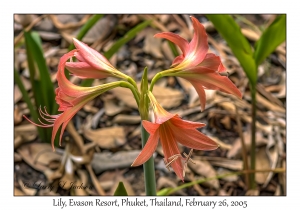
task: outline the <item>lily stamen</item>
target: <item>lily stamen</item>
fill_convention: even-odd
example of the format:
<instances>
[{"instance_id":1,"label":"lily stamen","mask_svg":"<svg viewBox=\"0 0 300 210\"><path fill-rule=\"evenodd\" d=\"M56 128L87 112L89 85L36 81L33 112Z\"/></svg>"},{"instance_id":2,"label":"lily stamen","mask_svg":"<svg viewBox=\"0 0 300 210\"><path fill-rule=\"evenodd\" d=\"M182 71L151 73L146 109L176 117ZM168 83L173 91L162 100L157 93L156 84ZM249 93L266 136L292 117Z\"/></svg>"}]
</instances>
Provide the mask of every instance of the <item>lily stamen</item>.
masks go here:
<instances>
[{"instance_id":1,"label":"lily stamen","mask_svg":"<svg viewBox=\"0 0 300 210\"><path fill-rule=\"evenodd\" d=\"M185 163L189 163L187 162L190 161L194 164L196 164L191 158L191 157L193 150L194 149L191 149L188 155L185 153L182 154L186 157L185 162Z\"/></svg>"},{"instance_id":2,"label":"lily stamen","mask_svg":"<svg viewBox=\"0 0 300 210\"><path fill-rule=\"evenodd\" d=\"M164 163L165 161L166 166L168 169L169 171L170 164L171 164L180 157L181 157L181 154L176 154L172 156L167 159L170 159L170 162L167 162L164 158Z\"/></svg>"}]
</instances>

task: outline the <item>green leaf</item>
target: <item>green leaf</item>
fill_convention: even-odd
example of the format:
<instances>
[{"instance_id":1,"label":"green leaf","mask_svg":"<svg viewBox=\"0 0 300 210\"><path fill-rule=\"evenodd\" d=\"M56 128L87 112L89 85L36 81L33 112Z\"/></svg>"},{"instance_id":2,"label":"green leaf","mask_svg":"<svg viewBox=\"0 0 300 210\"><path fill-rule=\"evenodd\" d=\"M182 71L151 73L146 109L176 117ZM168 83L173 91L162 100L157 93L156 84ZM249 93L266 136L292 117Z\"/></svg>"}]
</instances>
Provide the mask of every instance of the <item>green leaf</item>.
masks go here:
<instances>
[{"instance_id":1,"label":"green leaf","mask_svg":"<svg viewBox=\"0 0 300 210\"><path fill-rule=\"evenodd\" d=\"M131 40L141 31L150 24L151 20L147 20L139 24L127 32L124 36L114 43L108 51L104 53L104 56L108 59L109 59L125 44ZM86 79L88 80L84 80L81 84L81 86L86 87L91 86L93 82L93 79Z\"/></svg>"},{"instance_id":2,"label":"green leaf","mask_svg":"<svg viewBox=\"0 0 300 210\"><path fill-rule=\"evenodd\" d=\"M32 85L32 89L34 94L35 104L37 106L47 107L50 114L54 114L57 113L57 108L58 106L55 101L55 97L54 88L53 84L51 80L50 73L46 64L42 47L41 40L38 33L30 31L24 31L24 35L26 47L27 58L30 75L30 80ZM40 137L43 141L50 142L51 138L51 130L47 129L39 129L40 133ZM32 117L35 118L34 114Z\"/></svg>"},{"instance_id":3,"label":"green leaf","mask_svg":"<svg viewBox=\"0 0 300 210\"><path fill-rule=\"evenodd\" d=\"M276 48L278 46L284 41L286 40L286 15L279 15L275 20L263 33L259 40L256 42L255 47L254 58L257 65L258 65L266 59L266 57L270 55Z\"/></svg>"},{"instance_id":4,"label":"green leaf","mask_svg":"<svg viewBox=\"0 0 300 210\"><path fill-rule=\"evenodd\" d=\"M106 52L105 51L104 56L108 59L110 59L114 53L116 53L121 47L132 39L141 31L150 24L151 20L147 20L139 24L130 30L120 39L112 45L110 49Z\"/></svg>"},{"instance_id":5,"label":"green leaf","mask_svg":"<svg viewBox=\"0 0 300 210\"><path fill-rule=\"evenodd\" d=\"M36 81L38 88L34 90L34 94L41 96L40 104L35 104L37 105L46 106L52 114L57 109L55 101L55 97L54 88L47 65L45 59L43 55L44 54L42 48L41 40L38 33L29 31L30 32L24 32L25 42L26 43L27 55L29 55L30 63L29 68L34 68L30 70L31 79Z\"/></svg>"},{"instance_id":6,"label":"green leaf","mask_svg":"<svg viewBox=\"0 0 300 210\"><path fill-rule=\"evenodd\" d=\"M239 61L245 72L252 85L256 85L257 75L257 67L255 62L253 58L253 52L249 43L243 35L239 26L230 15L211 15L206 15L214 25L217 30L227 42L232 51Z\"/></svg>"},{"instance_id":7,"label":"green leaf","mask_svg":"<svg viewBox=\"0 0 300 210\"><path fill-rule=\"evenodd\" d=\"M27 92L24 86L20 77L20 76L16 70L15 68L14 70L14 80L18 86L22 94L22 99L26 102L28 109L29 107L31 117L32 117L35 122L39 121L38 120L38 116L37 111L33 105ZM38 126L38 131L40 136L46 135L43 129L39 127Z\"/></svg>"},{"instance_id":8,"label":"green leaf","mask_svg":"<svg viewBox=\"0 0 300 210\"><path fill-rule=\"evenodd\" d=\"M119 182L119 184L115 192L114 191L114 196L128 196L127 192L123 183L124 182Z\"/></svg>"},{"instance_id":9,"label":"green leaf","mask_svg":"<svg viewBox=\"0 0 300 210\"><path fill-rule=\"evenodd\" d=\"M161 190L157 192L157 196L166 196L170 194L172 192L173 188L165 188L161 189Z\"/></svg>"},{"instance_id":10,"label":"green leaf","mask_svg":"<svg viewBox=\"0 0 300 210\"><path fill-rule=\"evenodd\" d=\"M169 41L168 40L168 44L172 52L175 57L179 56L178 50L177 49L174 43L173 43Z\"/></svg>"}]
</instances>

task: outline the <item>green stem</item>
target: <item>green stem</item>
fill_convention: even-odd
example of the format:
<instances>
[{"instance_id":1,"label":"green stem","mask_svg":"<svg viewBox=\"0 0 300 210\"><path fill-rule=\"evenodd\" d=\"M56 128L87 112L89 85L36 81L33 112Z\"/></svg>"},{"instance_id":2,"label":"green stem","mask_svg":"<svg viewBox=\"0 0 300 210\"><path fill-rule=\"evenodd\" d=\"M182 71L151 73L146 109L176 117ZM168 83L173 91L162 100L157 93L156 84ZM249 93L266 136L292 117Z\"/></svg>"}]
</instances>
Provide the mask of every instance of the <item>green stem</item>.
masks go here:
<instances>
[{"instance_id":1,"label":"green stem","mask_svg":"<svg viewBox=\"0 0 300 210\"><path fill-rule=\"evenodd\" d=\"M149 196L156 196L156 185L155 174L154 163L154 159L152 156L148 161L143 164L144 170L145 187L146 195ZM142 145L144 147L147 141L149 136L148 132L144 129L143 125L141 125L141 129Z\"/></svg>"},{"instance_id":2,"label":"green stem","mask_svg":"<svg viewBox=\"0 0 300 210\"><path fill-rule=\"evenodd\" d=\"M140 97L138 92L136 88L134 88L134 86L128 82L122 81L121 80L120 87L122 87L129 88L132 92L136 101L137 105L139 106Z\"/></svg>"},{"instance_id":3,"label":"green stem","mask_svg":"<svg viewBox=\"0 0 300 210\"><path fill-rule=\"evenodd\" d=\"M132 84L135 89L138 90L137 84L136 83L132 78L128 76L127 81L131 84ZM139 92L138 93L137 91L138 95L140 95Z\"/></svg>"},{"instance_id":4,"label":"green stem","mask_svg":"<svg viewBox=\"0 0 300 210\"><path fill-rule=\"evenodd\" d=\"M149 90L150 91L152 92L154 85L162 76L161 73L157 73L153 78L151 81L150 87Z\"/></svg>"},{"instance_id":5,"label":"green stem","mask_svg":"<svg viewBox=\"0 0 300 210\"><path fill-rule=\"evenodd\" d=\"M251 134L251 149L250 153L251 161L250 169L253 170L255 170L256 160L256 87L255 85L251 85L251 90L252 108L252 115ZM250 185L251 189L255 189L256 187L255 178L255 174L250 174Z\"/></svg>"}]
</instances>

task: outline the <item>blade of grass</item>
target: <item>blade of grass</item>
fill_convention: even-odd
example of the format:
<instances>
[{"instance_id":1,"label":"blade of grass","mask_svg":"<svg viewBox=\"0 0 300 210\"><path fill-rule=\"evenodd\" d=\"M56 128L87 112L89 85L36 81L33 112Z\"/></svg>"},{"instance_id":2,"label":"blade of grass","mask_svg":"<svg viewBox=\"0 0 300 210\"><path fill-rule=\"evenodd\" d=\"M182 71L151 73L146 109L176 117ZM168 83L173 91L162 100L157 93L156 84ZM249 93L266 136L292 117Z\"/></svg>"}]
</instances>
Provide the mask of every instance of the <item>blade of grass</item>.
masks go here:
<instances>
[{"instance_id":1,"label":"blade of grass","mask_svg":"<svg viewBox=\"0 0 300 210\"><path fill-rule=\"evenodd\" d=\"M55 114L57 111L57 105L55 101L54 87L50 77L50 74L45 61L43 54L42 46L40 37L39 37L38 33L30 31L24 31L24 35L27 53L27 57L28 65L30 73L30 80L32 85L34 96L36 106L46 106L51 114ZM43 141L50 143L52 133L50 129L42 129L42 133L40 136Z\"/></svg>"},{"instance_id":2,"label":"blade of grass","mask_svg":"<svg viewBox=\"0 0 300 210\"><path fill-rule=\"evenodd\" d=\"M22 99L26 102L28 109L29 107L31 117L32 117L35 122L39 121L38 120L38 115L36 110L33 105L27 92L24 86L20 77L20 76L16 70L15 68L14 70L14 80L18 86L22 94ZM37 128L40 136L43 136L44 134L44 132L42 128L39 127Z\"/></svg>"},{"instance_id":3,"label":"blade of grass","mask_svg":"<svg viewBox=\"0 0 300 210\"><path fill-rule=\"evenodd\" d=\"M222 36L226 41L236 57L239 61L245 72L252 85L255 86L257 78L257 69L256 64L253 58L253 52L249 43L242 33L240 28L238 25L230 15L214 15L208 14L210 15L206 15L209 19L214 25L217 30Z\"/></svg>"},{"instance_id":4,"label":"blade of grass","mask_svg":"<svg viewBox=\"0 0 300 210\"><path fill-rule=\"evenodd\" d=\"M168 44L174 56L177 57L179 54L177 49L174 43L173 43L169 41L168 40Z\"/></svg>"},{"instance_id":5,"label":"blade of grass","mask_svg":"<svg viewBox=\"0 0 300 210\"><path fill-rule=\"evenodd\" d=\"M189 182L181 185L174 188L164 188L157 192L157 195L160 196L166 196L176 192L177 191L185 188L190 187L196 184L200 184L205 182L217 179L221 179L227 177L237 175L246 174L265 173L265 172L282 173L286 172L286 169L284 168L276 168L274 169L256 170L246 170L230 173L228 173L220 175L214 177L210 177L198 180L192 181L194 182Z\"/></svg>"},{"instance_id":6,"label":"blade of grass","mask_svg":"<svg viewBox=\"0 0 300 210\"><path fill-rule=\"evenodd\" d=\"M45 106L49 109L51 113L54 113L57 108L56 105L54 98L55 99L54 87L52 82L51 80L50 73L46 64L45 57L44 59L43 53L44 55L42 48L41 40L37 32L24 32L25 40L26 41L27 53L31 55L33 60L34 66L35 64L39 72L39 74L38 75L34 75L36 80L40 81L41 89L38 90L37 94L43 95L42 96L42 98L43 104L39 104Z\"/></svg>"},{"instance_id":7,"label":"blade of grass","mask_svg":"<svg viewBox=\"0 0 300 210\"><path fill-rule=\"evenodd\" d=\"M252 99L251 101L252 105L252 109L251 142L251 150L250 154L251 158L251 163L250 168L255 171L255 161L256 137L256 88L255 90L257 79L257 66L255 61L253 57L253 53L251 47L249 43L242 33L240 28L238 25L230 15L206 15L212 22L218 31L226 41L243 68L250 82L250 86ZM250 185L251 189L255 189L256 186L255 181L255 174L250 174Z\"/></svg>"},{"instance_id":8,"label":"blade of grass","mask_svg":"<svg viewBox=\"0 0 300 210\"><path fill-rule=\"evenodd\" d=\"M123 182L119 182L118 186L115 192L114 191L114 196L128 196L128 194L124 185Z\"/></svg>"},{"instance_id":9,"label":"blade of grass","mask_svg":"<svg viewBox=\"0 0 300 210\"><path fill-rule=\"evenodd\" d=\"M131 40L141 31L150 24L151 20L146 20L136 26L127 32L124 36L114 43L108 51L104 53L104 56L108 59L109 59L125 44ZM87 87L85 86L91 86L93 79L89 79L82 81L81 86Z\"/></svg>"},{"instance_id":10,"label":"blade of grass","mask_svg":"<svg viewBox=\"0 0 300 210\"><path fill-rule=\"evenodd\" d=\"M257 65L264 61L266 57L270 55L276 48L278 46L284 41L286 40L286 15L279 15L274 21L263 33L259 40L256 42L255 47L254 58Z\"/></svg>"}]
</instances>

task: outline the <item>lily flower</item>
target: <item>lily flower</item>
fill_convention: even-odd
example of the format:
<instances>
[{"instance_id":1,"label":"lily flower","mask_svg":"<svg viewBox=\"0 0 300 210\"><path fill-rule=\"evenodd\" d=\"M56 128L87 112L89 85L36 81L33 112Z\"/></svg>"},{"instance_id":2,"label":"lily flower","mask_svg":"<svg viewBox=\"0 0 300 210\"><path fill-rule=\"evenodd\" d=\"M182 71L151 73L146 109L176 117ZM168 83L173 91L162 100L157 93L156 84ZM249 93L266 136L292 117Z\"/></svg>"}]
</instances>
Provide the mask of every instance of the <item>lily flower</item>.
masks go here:
<instances>
[{"instance_id":1,"label":"lily flower","mask_svg":"<svg viewBox=\"0 0 300 210\"><path fill-rule=\"evenodd\" d=\"M61 126L61 131L59 141L61 146L61 141L62 135L68 123L77 112L88 102L104 92L116 87L120 86L123 81L114 82L102 85L91 87L83 87L77 86L72 83L65 77L64 70L65 65L66 61L75 55L77 55L80 50L76 49L62 56L59 63L57 76L58 86L55 91L56 93L56 97L55 99L59 107L58 111L62 111L63 113L56 115L51 115L47 113L46 108L45 108L44 112L40 107L39 111L42 118L50 124L43 123L39 118L40 124L34 123L25 116L24 116L28 121L37 126L42 127L53 127L51 140L53 151L54 149L54 140L57 133Z\"/></svg>"},{"instance_id":2,"label":"lily flower","mask_svg":"<svg viewBox=\"0 0 300 210\"><path fill-rule=\"evenodd\" d=\"M155 151L157 147L159 140L162 146L165 157L166 168L172 167L177 176L183 181L184 175L185 166L190 159L191 153L182 157L178 147L178 143L190 148L198 150L214 150L218 148L218 144L214 141L200 132L196 129L205 126L205 124L191 121L183 120L176 114L172 114L168 112L164 109L160 105L149 90L148 94L150 101L152 105L155 117L155 122L153 123L145 120L141 121L144 127L150 135L147 142L141 152L135 160L131 166L138 166L146 162L152 155Z\"/></svg>"},{"instance_id":3,"label":"lily flower","mask_svg":"<svg viewBox=\"0 0 300 210\"><path fill-rule=\"evenodd\" d=\"M178 35L170 32L166 32L155 34L154 37L158 37L167 39L177 45L181 50L182 54L176 57L173 62L169 70L162 71L160 76L176 76L181 77L189 81L193 85L197 92L199 96L201 104L201 110L203 111L205 108L206 98L204 89L219 90L229 94L233 94L241 99L242 95L238 88L234 85L228 77L219 74L226 71L226 70L221 61L220 57L212 53L208 53L208 46L207 35L204 27L195 17L191 17L193 23L194 33L193 37L190 43L186 40Z\"/></svg>"},{"instance_id":4,"label":"lily flower","mask_svg":"<svg viewBox=\"0 0 300 210\"><path fill-rule=\"evenodd\" d=\"M75 51L74 56L79 61L77 62L66 62L65 67L72 73L76 76L82 79L91 78L98 79L102 79L110 76L117 77L123 79L128 79L128 76L124 74L111 65L111 63L102 55L101 54L84 43L80 41L73 37L73 41L77 51Z\"/></svg>"}]
</instances>

